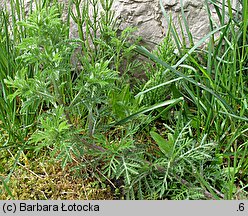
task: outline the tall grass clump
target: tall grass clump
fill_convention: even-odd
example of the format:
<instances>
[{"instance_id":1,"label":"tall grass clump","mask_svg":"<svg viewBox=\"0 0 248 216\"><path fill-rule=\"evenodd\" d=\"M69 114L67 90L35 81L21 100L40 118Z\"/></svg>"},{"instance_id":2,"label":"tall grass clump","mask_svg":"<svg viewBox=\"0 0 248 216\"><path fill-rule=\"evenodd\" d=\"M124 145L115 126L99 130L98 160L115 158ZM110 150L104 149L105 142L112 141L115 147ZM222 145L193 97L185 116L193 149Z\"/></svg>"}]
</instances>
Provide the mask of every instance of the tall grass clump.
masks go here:
<instances>
[{"instance_id":1,"label":"tall grass clump","mask_svg":"<svg viewBox=\"0 0 248 216\"><path fill-rule=\"evenodd\" d=\"M213 171L213 167L220 169L221 173L218 178L214 180L211 176L213 174L207 172L203 177L197 174L196 178L202 186L208 189L212 195L219 195L223 193L222 197L228 199L238 196L240 192L239 188L246 184L247 177L245 171L247 168L247 162L245 156L247 153L247 113L247 62L247 18L248 10L246 1L240 1L241 6L239 10L233 9L230 1L226 2L210 1L206 1L206 7L209 17L210 33L198 42L194 44L182 7L182 15L179 20L186 31L182 31L183 38L188 38L190 42L188 46L185 41L181 40L178 32L170 21L168 15L163 8L162 1L160 1L163 13L168 22L171 27L171 35L179 52L179 60L173 65L171 65L159 56L148 52L145 48L138 47L138 51L151 59L157 64L166 67L165 72L169 71L182 80L176 82L172 91L172 97L175 92L185 98L185 103L181 104L181 108L180 121L187 122L190 120L189 126L191 127L192 134L199 142L203 137L215 143L215 151L211 152L213 157L207 166L206 171L209 169ZM219 18L218 22L214 22L209 8L211 3L214 6ZM164 86L160 84L151 88L150 91ZM195 173L200 172L200 167L195 169ZM227 184L221 180L221 178L226 179ZM201 49L203 43L207 44ZM220 185L216 184L219 180ZM171 130L171 127L165 126Z\"/></svg>"}]
</instances>

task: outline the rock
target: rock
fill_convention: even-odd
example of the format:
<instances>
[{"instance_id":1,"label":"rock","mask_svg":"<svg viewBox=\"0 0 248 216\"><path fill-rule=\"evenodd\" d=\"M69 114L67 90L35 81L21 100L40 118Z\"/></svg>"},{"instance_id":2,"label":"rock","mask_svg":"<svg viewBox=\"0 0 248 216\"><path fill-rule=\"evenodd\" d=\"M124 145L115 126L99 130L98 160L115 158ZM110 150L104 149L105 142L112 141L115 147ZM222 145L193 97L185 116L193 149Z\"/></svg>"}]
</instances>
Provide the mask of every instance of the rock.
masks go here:
<instances>
[{"instance_id":1,"label":"rock","mask_svg":"<svg viewBox=\"0 0 248 216\"><path fill-rule=\"evenodd\" d=\"M128 26L133 26L138 28L136 34L142 36L145 41L152 46L152 44L160 42L164 37L167 32L168 28L168 24L162 12L160 5L160 0L116 0L114 4L114 9L116 13L116 17L121 20L121 24L120 28L124 29ZM191 31L194 41L197 42L209 32L209 19L205 3L205 0L182 0L182 7L184 11L190 31ZM171 15L173 22L177 29L180 33L180 26L178 21L178 17L180 17L182 22L182 14L180 0L162 0L163 7L168 15ZM215 21L218 22L218 17L213 7L210 7L212 14L211 18ZM234 9L238 4L238 0L233 0L232 3Z\"/></svg>"},{"instance_id":2,"label":"rock","mask_svg":"<svg viewBox=\"0 0 248 216\"><path fill-rule=\"evenodd\" d=\"M130 25L138 28L136 34L142 36L144 40L152 45L154 43L158 43L162 40L166 33L168 28L168 25L165 18L162 14L160 6L159 0L148 0L144 1L130 0L120 0L115 2L114 7L115 12L117 17L121 20L121 28L123 29ZM183 0L183 7L187 16L188 21L191 32L192 31L194 39L198 39L208 32L208 27L207 23L208 21L207 14L203 8L203 4L204 0ZM167 13L171 14L173 21L179 30L178 16L181 16L180 0L162 0L163 5Z\"/></svg>"}]
</instances>

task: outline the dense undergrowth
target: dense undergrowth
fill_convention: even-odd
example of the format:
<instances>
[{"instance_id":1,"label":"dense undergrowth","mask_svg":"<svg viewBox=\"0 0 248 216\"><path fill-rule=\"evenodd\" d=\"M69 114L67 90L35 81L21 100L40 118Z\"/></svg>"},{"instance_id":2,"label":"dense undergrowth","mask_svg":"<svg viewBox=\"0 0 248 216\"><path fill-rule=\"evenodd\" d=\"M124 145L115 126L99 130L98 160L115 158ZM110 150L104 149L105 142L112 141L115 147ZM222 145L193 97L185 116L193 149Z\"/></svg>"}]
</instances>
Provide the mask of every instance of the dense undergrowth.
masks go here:
<instances>
[{"instance_id":1,"label":"dense undergrowth","mask_svg":"<svg viewBox=\"0 0 248 216\"><path fill-rule=\"evenodd\" d=\"M111 8L113 0L71 0L67 6L54 0L33 1L27 11L21 0L11 0L10 10L1 9L0 18L0 134L1 199L155 199L247 199L248 173L247 147L248 143L248 94L247 34L248 10L247 1L240 1L242 7L233 9L229 0L223 4L214 0L207 0L205 9L209 12L210 33L195 44L189 29L183 9L180 20L183 31L176 30L162 6L161 9L170 26L164 40L151 52L139 45L139 38L133 36L134 29L130 27L120 32ZM70 38L70 22L75 22L77 26L78 38ZM212 18L209 5L214 7L220 20L216 23ZM85 189L98 191L89 196Z\"/></svg>"}]
</instances>

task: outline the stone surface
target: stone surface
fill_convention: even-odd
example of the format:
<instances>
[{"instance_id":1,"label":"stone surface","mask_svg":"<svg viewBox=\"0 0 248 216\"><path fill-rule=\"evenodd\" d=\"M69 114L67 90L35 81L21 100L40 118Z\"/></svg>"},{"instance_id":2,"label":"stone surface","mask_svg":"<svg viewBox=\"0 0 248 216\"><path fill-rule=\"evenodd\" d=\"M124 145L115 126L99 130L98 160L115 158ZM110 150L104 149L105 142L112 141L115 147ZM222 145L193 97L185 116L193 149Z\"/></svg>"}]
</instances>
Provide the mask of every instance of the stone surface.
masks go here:
<instances>
[{"instance_id":1,"label":"stone surface","mask_svg":"<svg viewBox=\"0 0 248 216\"><path fill-rule=\"evenodd\" d=\"M116 0L114 5L114 9L119 20L121 20L121 28L123 29L128 26L135 26L138 30L136 34L142 36L146 42L152 44L160 42L166 34L168 28L168 24L162 12L160 4L160 0ZM205 0L182 0L182 7L186 16L190 31L191 31L194 41L197 41L206 35L209 31L209 20L205 4ZM163 7L168 15L171 15L173 22L177 29L180 33L180 26L178 21L178 17L182 17L182 14L180 0L162 0ZM211 8L212 14L212 19L216 21L218 17L213 8ZM233 0L232 3L233 8L237 8L237 0Z\"/></svg>"},{"instance_id":2,"label":"stone surface","mask_svg":"<svg viewBox=\"0 0 248 216\"><path fill-rule=\"evenodd\" d=\"M137 27L136 35L141 36L146 43L152 46L162 40L166 33L168 28L168 25L166 20L162 13L160 5L160 0L114 0L113 9L116 13L116 17L120 23L120 28L123 29L129 26ZM182 7L183 9L192 34L195 41L197 41L209 32L208 18L205 4L205 0L182 0ZM180 30L180 26L178 21L178 17L181 17L182 14L180 0L162 0L163 6L167 14L171 15L173 22L178 30ZM77 37L77 29L75 24L71 22L71 37ZM217 21L217 16L212 7L212 19ZM238 0L232 0L232 6L236 9ZM0 0L0 4L3 5L7 2L7 6L9 1L10 0ZM26 7L29 7L30 0L24 0ZM68 0L58 0L61 2L68 3Z\"/></svg>"}]
</instances>

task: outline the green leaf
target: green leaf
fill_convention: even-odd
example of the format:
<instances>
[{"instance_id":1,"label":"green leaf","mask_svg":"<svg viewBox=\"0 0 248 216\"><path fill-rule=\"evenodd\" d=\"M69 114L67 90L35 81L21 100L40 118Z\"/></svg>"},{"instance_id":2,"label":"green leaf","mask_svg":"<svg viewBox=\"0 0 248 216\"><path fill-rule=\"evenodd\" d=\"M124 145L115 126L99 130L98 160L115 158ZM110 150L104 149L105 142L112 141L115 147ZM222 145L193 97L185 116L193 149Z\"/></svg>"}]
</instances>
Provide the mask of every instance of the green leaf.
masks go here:
<instances>
[{"instance_id":1,"label":"green leaf","mask_svg":"<svg viewBox=\"0 0 248 216\"><path fill-rule=\"evenodd\" d=\"M198 177L198 180L202 185L204 187L208 190L213 197L214 199L219 200L220 200L219 196L216 193L212 188L212 187L209 182L207 182L204 178L200 173L201 172L198 172L195 168L195 175L197 179Z\"/></svg>"},{"instance_id":2,"label":"green leaf","mask_svg":"<svg viewBox=\"0 0 248 216\"><path fill-rule=\"evenodd\" d=\"M3 184L5 189L9 195L10 195L13 200L14 198L6 182L4 178L0 176L0 180L1 180Z\"/></svg>"},{"instance_id":3,"label":"green leaf","mask_svg":"<svg viewBox=\"0 0 248 216\"><path fill-rule=\"evenodd\" d=\"M168 141L166 140L161 136L157 133L153 131L151 131L150 134L154 140L155 140L159 147L162 153L169 158L170 158L173 152L174 148L174 140L172 135L170 134L168 134Z\"/></svg>"},{"instance_id":4,"label":"green leaf","mask_svg":"<svg viewBox=\"0 0 248 216\"><path fill-rule=\"evenodd\" d=\"M58 128L58 132L60 133L65 130L67 130L71 127L67 124L67 121L64 121L60 123Z\"/></svg>"},{"instance_id":5,"label":"green leaf","mask_svg":"<svg viewBox=\"0 0 248 216\"><path fill-rule=\"evenodd\" d=\"M133 114L132 114L125 118L110 126L125 124L123 123L125 123L138 116L145 113L156 109L162 107L169 105L175 105L180 102L183 101L183 97L180 97L180 98L164 101L164 102L156 104L153 105L143 109Z\"/></svg>"}]
</instances>

